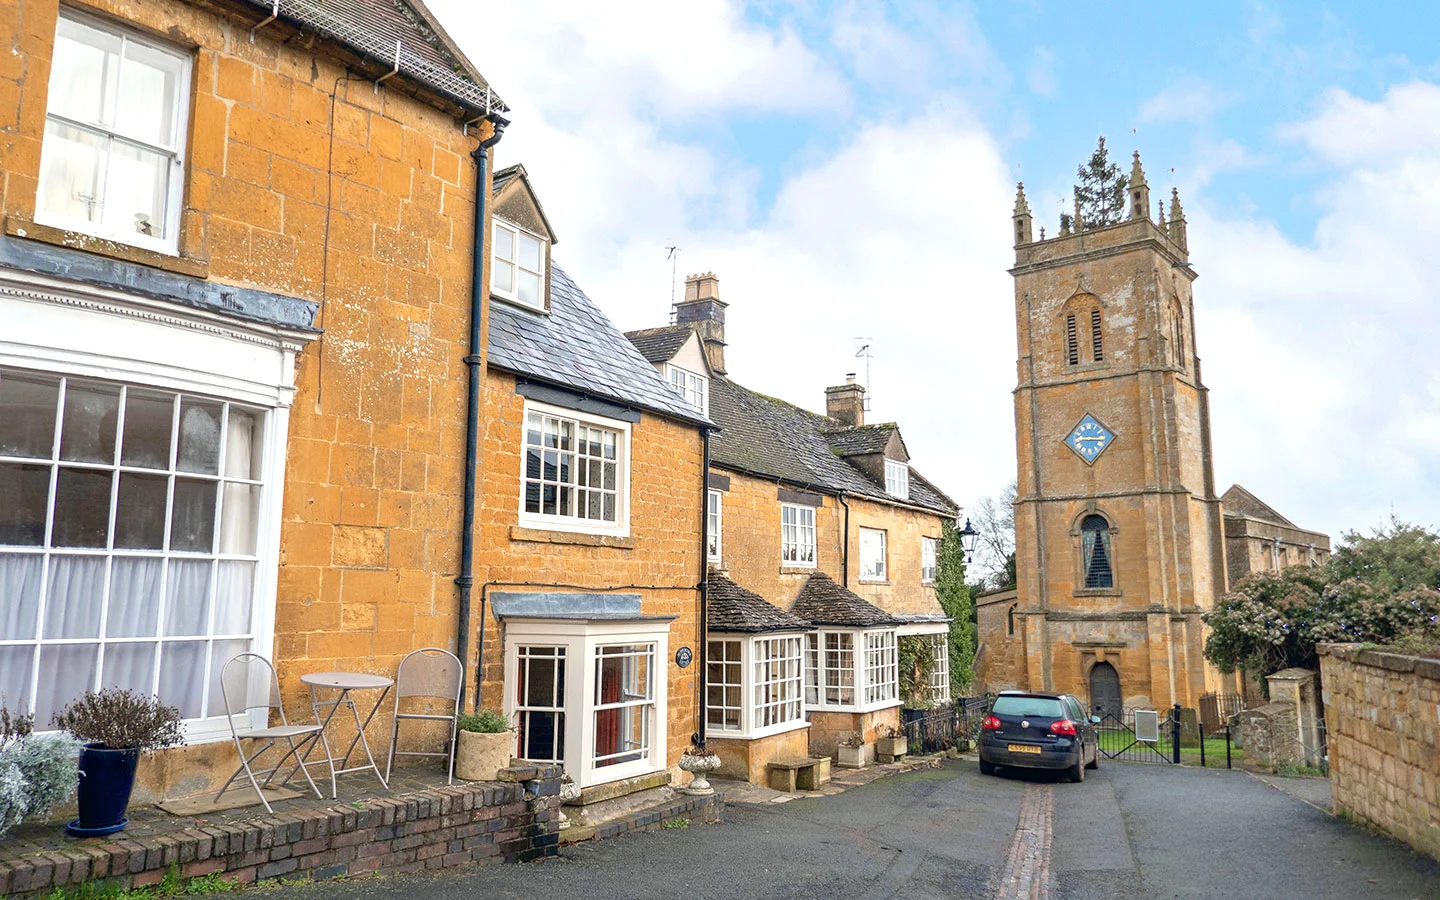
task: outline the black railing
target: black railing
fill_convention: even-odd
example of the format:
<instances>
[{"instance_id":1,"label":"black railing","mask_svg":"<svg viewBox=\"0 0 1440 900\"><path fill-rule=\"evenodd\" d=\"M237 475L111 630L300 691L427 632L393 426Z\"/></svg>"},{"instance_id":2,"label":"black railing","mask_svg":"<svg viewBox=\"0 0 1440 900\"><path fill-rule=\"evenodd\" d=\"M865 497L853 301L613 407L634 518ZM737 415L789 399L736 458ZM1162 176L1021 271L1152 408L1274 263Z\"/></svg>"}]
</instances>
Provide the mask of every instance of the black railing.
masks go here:
<instances>
[{"instance_id":1,"label":"black railing","mask_svg":"<svg viewBox=\"0 0 1440 900\"><path fill-rule=\"evenodd\" d=\"M968 698L959 698L943 706L928 708L902 708L902 725L907 741L909 754L935 753L951 749L965 749L973 744L981 722L993 703L993 696Z\"/></svg>"}]
</instances>

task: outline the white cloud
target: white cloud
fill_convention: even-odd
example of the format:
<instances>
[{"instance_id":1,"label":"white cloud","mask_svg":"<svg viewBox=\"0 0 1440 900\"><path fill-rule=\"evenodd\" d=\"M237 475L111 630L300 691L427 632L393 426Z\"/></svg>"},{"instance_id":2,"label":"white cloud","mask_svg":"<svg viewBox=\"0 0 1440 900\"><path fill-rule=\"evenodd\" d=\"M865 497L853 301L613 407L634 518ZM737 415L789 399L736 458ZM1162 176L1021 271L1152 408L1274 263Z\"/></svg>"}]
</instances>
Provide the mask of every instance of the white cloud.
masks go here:
<instances>
[{"instance_id":1,"label":"white cloud","mask_svg":"<svg viewBox=\"0 0 1440 900\"><path fill-rule=\"evenodd\" d=\"M1390 165L1399 159L1440 156L1440 119L1435 115L1440 106L1440 86L1420 80L1391 88L1380 101L1370 102L1334 88L1324 96L1319 113L1312 120L1283 128L1282 133L1306 141L1314 153L1329 163L1340 166Z\"/></svg>"},{"instance_id":2,"label":"white cloud","mask_svg":"<svg viewBox=\"0 0 1440 900\"><path fill-rule=\"evenodd\" d=\"M1202 122L1207 120L1226 105L1228 101L1224 95L1209 83L1192 76L1187 76L1162 89L1159 93L1142 103L1139 112L1139 121L1160 123L1173 122Z\"/></svg>"}]
</instances>

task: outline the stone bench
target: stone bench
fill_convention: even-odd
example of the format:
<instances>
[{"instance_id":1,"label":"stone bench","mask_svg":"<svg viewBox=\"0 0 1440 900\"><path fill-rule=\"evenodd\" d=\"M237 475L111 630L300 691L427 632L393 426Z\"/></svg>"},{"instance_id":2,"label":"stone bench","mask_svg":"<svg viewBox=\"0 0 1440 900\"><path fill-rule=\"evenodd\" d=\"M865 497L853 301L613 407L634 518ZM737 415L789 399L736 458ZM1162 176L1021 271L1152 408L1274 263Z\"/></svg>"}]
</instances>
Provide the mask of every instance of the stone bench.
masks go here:
<instances>
[{"instance_id":1,"label":"stone bench","mask_svg":"<svg viewBox=\"0 0 1440 900\"><path fill-rule=\"evenodd\" d=\"M814 758L798 757L776 759L767 764L769 786L776 791L793 792L797 790L817 790L831 780L831 759L827 757Z\"/></svg>"}]
</instances>

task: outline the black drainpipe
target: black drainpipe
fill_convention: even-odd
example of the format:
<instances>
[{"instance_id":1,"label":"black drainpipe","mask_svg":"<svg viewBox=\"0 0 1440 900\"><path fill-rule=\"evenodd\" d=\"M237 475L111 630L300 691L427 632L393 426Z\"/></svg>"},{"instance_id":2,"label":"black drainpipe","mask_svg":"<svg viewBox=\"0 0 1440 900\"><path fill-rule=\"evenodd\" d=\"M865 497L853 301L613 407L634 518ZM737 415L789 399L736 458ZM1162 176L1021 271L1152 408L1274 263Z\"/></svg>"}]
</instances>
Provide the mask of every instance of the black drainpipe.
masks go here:
<instances>
[{"instance_id":1,"label":"black drainpipe","mask_svg":"<svg viewBox=\"0 0 1440 900\"><path fill-rule=\"evenodd\" d=\"M708 476L710 465L710 442L711 432L709 428L702 428L703 460L701 483L700 570L700 579L698 584L699 606L698 650L696 654L698 669L698 730L692 739L697 748L704 749L706 740L707 707L708 613Z\"/></svg>"},{"instance_id":2,"label":"black drainpipe","mask_svg":"<svg viewBox=\"0 0 1440 900\"><path fill-rule=\"evenodd\" d=\"M483 279L487 241L485 222L487 208L488 150L500 140L508 121L498 116L491 116L492 137L480 142L472 155L476 162L476 183L469 346L464 361L468 369L466 446L464 468L462 540L459 573L455 581L460 590L458 623L457 656L461 661L462 672L469 668L470 605L473 582L474 531L477 487L477 468L480 419L482 414L480 396L483 356L482 337L482 317L486 285ZM483 647L485 609L481 604L479 645ZM465 701L465 680L462 676L460 704L456 708L462 709ZM479 698L482 674L477 666L476 702Z\"/></svg>"},{"instance_id":3,"label":"black drainpipe","mask_svg":"<svg viewBox=\"0 0 1440 900\"><path fill-rule=\"evenodd\" d=\"M838 498L845 511L842 538L842 586L848 588L848 541L850 517L850 508L845 498L845 494L843 491L838 494Z\"/></svg>"}]
</instances>

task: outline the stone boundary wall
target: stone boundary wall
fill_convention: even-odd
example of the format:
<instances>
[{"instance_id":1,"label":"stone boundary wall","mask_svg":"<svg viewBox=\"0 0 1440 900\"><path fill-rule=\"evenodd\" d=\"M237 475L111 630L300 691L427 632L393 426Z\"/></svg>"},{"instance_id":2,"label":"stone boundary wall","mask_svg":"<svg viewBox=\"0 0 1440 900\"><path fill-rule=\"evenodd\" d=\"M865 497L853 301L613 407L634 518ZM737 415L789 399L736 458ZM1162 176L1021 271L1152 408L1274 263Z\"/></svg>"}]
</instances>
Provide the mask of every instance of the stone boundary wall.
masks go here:
<instances>
[{"instance_id":1,"label":"stone boundary wall","mask_svg":"<svg viewBox=\"0 0 1440 900\"><path fill-rule=\"evenodd\" d=\"M117 838L78 841L62 850L0 861L0 897L41 898L57 888L105 880L129 888L158 883L173 866L186 878L216 873L242 884L281 878L317 880L368 873L400 874L490 862L515 862L555 855L558 843L561 768L518 766L500 770L499 782L478 782L438 788L407 795L264 817L241 824L190 829L156 837L130 840L121 832Z\"/></svg>"},{"instance_id":2,"label":"stone boundary wall","mask_svg":"<svg viewBox=\"0 0 1440 900\"><path fill-rule=\"evenodd\" d=\"M1436 859L1440 859L1440 661L1362 648L1355 644L1324 644L1319 647L1330 761L1330 774L1335 812L1362 818Z\"/></svg>"}]
</instances>

